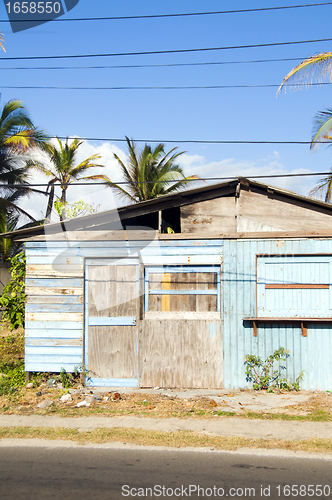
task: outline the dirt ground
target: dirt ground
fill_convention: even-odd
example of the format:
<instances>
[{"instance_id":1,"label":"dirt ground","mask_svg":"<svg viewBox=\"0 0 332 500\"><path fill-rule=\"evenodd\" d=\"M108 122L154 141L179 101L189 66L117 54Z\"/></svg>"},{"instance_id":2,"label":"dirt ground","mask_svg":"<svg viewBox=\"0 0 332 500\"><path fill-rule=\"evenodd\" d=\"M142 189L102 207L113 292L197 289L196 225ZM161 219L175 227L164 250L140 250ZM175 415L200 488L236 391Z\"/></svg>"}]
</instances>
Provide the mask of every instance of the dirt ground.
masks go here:
<instances>
[{"instance_id":1,"label":"dirt ground","mask_svg":"<svg viewBox=\"0 0 332 500\"><path fill-rule=\"evenodd\" d=\"M31 388L23 387L8 396L0 396L0 414L32 415L45 414L56 414L60 416L69 417L94 415L121 416L129 415L136 416L146 416L158 418L167 418L171 417L205 419L217 416L224 417L239 417L269 419L332 421L332 391L313 392L301 391L297 392L277 391L270 393L264 391L242 390L222 390L168 389L156 388L152 389L114 388L90 388L77 385L70 389L63 389L60 383L50 386L46 379L39 385ZM7 325L0 321L0 337L7 337L11 333ZM37 406L45 400L53 403L47 408L41 408ZM59 399L66 394L70 394L70 401L63 402ZM18 351L15 355L8 353L16 357L23 357L24 353ZM15 330L16 336L22 335L23 330Z\"/></svg>"},{"instance_id":2,"label":"dirt ground","mask_svg":"<svg viewBox=\"0 0 332 500\"><path fill-rule=\"evenodd\" d=\"M79 386L72 389L63 389L59 386L50 387L44 382L41 386L29 389L23 388L11 395L0 397L0 414L30 415L35 414L56 414L66 417L96 415L120 416L131 415L164 418L170 417L207 419L215 416L297 420L332 421L332 392L288 392L268 393L264 391L242 390L232 391L156 389L92 389ZM48 409L38 408L39 403L46 400L52 402ZM61 402L60 398L68 393L70 401Z\"/></svg>"}]
</instances>

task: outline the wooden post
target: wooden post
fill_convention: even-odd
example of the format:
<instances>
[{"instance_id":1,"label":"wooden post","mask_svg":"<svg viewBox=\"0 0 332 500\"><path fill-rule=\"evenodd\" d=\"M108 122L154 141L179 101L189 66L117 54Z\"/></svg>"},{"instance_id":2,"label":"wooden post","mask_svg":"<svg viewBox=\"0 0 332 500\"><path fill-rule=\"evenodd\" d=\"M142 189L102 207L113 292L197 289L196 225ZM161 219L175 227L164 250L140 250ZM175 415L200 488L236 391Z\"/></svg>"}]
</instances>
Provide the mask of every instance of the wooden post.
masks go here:
<instances>
[{"instance_id":1,"label":"wooden post","mask_svg":"<svg viewBox=\"0 0 332 500\"><path fill-rule=\"evenodd\" d=\"M307 337L307 323L303 322L301 322L301 333L303 337Z\"/></svg>"}]
</instances>

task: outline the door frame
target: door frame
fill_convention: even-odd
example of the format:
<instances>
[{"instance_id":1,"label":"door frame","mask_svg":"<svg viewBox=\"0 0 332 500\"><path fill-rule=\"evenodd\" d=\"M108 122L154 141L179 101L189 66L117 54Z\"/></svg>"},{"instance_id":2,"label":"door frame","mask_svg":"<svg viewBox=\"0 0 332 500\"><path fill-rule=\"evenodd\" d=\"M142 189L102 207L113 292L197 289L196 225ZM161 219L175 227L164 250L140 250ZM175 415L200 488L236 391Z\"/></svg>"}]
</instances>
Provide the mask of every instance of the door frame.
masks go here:
<instances>
[{"instance_id":1,"label":"door frame","mask_svg":"<svg viewBox=\"0 0 332 500\"><path fill-rule=\"evenodd\" d=\"M95 387L139 387L139 362L138 355L139 351L138 340L138 322L140 314L139 291L139 258L132 257L112 256L108 257L84 258L84 348L83 356L84 362L84 372L88 373L89 367L89 325L94 326L97 324L89 321L89 266L108 265L119 265L136 266L137 308L136 318L129 317L125 317L123 322L119 322L117 317L109 321L110 326L126 326L131 326L136 327L135 334L136 378L104 378L90 377L86 374L86 386Z\"/></svg>"}]
</instances>

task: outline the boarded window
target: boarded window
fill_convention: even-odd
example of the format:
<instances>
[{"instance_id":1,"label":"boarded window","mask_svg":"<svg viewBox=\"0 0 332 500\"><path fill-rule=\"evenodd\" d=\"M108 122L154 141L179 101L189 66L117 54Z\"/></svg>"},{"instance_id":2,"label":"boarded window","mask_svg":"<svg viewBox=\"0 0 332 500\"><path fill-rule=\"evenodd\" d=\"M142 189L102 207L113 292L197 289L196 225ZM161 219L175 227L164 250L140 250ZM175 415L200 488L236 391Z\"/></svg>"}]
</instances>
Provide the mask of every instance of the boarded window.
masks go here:
<instances>
[{"instance_id":1,"label":"boarded window","mask_svg":"<svg viewBox=\"0 0 332 500\"><path fill-rule=\"evenodd\" d=\"M220 312L220 266L165 266L163 267L156 267L146 268L145 273L145 311L156 312Z\"/></svg>"},{"instance_id":2,"label":"boarded window","mask_svg":"<svg viewBox=\"0 0 332 500\"><path fill-rule=\"evenodd\" d=\"M330 317L332 304L331 289L331 273L332 255L307 255L305 256L270 256L257 258L257 315L261 317Z\"/></svg>"}]
</instances>

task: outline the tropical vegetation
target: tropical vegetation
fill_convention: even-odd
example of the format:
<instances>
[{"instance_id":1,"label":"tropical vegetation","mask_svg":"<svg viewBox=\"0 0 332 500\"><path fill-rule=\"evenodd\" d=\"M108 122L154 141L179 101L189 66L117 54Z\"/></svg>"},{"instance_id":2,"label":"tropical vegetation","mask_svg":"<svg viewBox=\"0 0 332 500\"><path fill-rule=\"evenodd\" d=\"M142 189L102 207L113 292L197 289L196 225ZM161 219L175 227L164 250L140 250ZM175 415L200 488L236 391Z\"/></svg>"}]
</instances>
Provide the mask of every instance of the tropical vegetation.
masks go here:
<instances>
[{"instance_id":1,"label":"tropical vegetation","mask_svg":"<svg viewBox=\"0 0 332 500\"><path fill-rule=\"evenodd\" d=\"M277 95L288 86L299 85L308 85L314 81L318 83L331 82L332 78L332 52L325 52L307 58L290 71L284 78L277 92ZM332 143L332 137L331 133L332 129L332 108L327 110L318 112L315 118L310 148L312 149L324 143ZM314 195L320 195L327 202L332 202L332 168L330 174L320 180L317 185L311 190L309 194Z\"/></svg>"},{"instance_id":2,"label":"tropical vegetation","mask_svg":"<svg viewBox=\"0 0 332 500\"><path fill-rule=\"evenodd\" d=\"M31 220L35 220L28 213L18 206L20 198L29 194L33 191L29 185L28 181L29 175L29 166L25 163L27 152L34 148L43 147L45 140L45 134L34 126L22 102L18 100L11 100L4 105L0 118L0 209L1 213L5 207L7 211L7 215L14 217L18 214L22 214Z\"/></svg>"},{"instance_id":3,"label":"tropical vegetation","mask_svg":"<svg viewBox=\"0 0 332 500\"><path fill-rule=\"evenodd\" d=\"M143 150L139 149L133 140L126 137L128 152L127 166L116 153L114 156L118 162L124 180L128 186L127 189L118 184L109 181L109 186L113 188L122 197L127 201L135 203L155 198L162 195L173 193L184 188L189 182L200 179L195 175L186 177L176 160L185 152L175 152L177 148L174 148L166 153L163 144L159 144L154 148L146 144Z\"/></svg>"},{"instance_id":4,"label":"tropical vegetation","mask_svg":"<svg viewBox=\"0 0 332 500\"><path fill-rule=\"evenodd\" d=\"M104 166L96 162L101 156L96 154L91 156L77 164L77 156L78 148L84 143L76 138L70 144L68 138L64 143L58 138L56 138L56 144L49 143L43 148L49 160L49 165L39 161L32 159L27 162L28 167L39 171L52 179L48 182L49 200L45 218L47 219L50 215L53 207L54 195L54 188L56 183L60 183L61 193L60 201L63 208L60 215L60 220L66 220L67 190L70 184L77 181L98 180L110 181L108 177L100 174L90 175L83 175L89 170L95 167L102 167Z\"/></svg>"}]
</instances>

